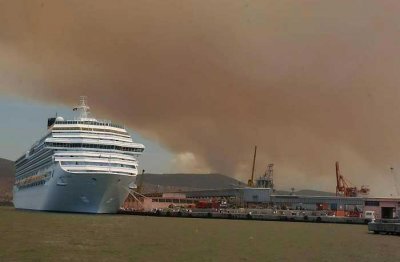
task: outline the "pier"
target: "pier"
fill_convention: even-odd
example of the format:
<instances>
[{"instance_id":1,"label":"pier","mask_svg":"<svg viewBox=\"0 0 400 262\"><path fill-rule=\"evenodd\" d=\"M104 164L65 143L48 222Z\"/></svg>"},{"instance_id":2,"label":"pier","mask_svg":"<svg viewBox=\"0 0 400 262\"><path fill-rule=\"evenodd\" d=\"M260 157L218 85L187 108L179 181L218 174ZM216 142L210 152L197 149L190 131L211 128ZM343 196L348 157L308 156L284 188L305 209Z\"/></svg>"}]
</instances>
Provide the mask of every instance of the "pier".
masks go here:
<instances>
[{"instance_id":1,"label":"pier","mask_svg":"<svg viewBox=\"0 0 400 262\"><path fill-rule=\"evenodd\" d=\"M297 214L289 215L267 214L248 212L226 212L204 211L194 211L190 212L184 211L168 211L164 210L148 211L138 211L120 210L119 214L142 216L170 217L183 218L193 218L216 219L246 220L265 221L276 221L297 222L320 223L352 224L367 224L372 221L364 218L356 217L342 217L326 216L303 214L305 215Z\"/></svg>"}]
</instances>

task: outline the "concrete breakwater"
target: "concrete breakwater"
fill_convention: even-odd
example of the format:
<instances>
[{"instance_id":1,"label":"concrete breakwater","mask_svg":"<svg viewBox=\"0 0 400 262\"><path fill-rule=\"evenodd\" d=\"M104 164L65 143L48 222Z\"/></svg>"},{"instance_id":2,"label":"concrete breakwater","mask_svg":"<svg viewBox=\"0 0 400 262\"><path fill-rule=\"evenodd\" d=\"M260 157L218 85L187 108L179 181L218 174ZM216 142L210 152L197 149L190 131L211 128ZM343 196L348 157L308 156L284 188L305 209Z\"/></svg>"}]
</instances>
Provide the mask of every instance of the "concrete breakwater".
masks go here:
<instances>
[{"instance_id":1,"label":"concrete breakwater","mask_svg":"<svg viewBox=\"0 0 400 262\"><path fill-rule=\"evenodd\" d=\"M151 211L143 212L145 211L136 211L122 210L118 212L121 214L143 216L173 217L192 218L219 219L249 220L266 221L278 221L299 222L322 223L354 224L368 224L371 220L363 218L355 217L336 217L330 216L308 215L288 215L266 214L255 214L251 212L244 212L230 213L206 211L194 211L190 212L186 211L167 211L163 210Z\"/></svg>"}]
</instances>

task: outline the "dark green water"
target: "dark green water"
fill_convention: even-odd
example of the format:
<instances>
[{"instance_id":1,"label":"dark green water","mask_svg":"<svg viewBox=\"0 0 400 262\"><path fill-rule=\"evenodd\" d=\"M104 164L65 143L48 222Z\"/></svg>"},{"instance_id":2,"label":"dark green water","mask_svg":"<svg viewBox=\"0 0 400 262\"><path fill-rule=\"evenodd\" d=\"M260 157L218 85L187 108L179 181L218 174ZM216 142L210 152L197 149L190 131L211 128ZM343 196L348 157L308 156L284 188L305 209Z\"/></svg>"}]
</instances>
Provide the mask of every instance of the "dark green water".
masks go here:
<instances>
[{"instance_id":1,"label":"dark green water","mask_svg":"<svg viewBox=\"0 0 400 262\"><path fill-rule=\"evenodd\" d=\"M400 261L400 236L375 235L368 233L366 225L346 225L303 223L225 220L146 217L140 217L125 215L90 215L19 211L9 207L0 207L0 261Z\"/></svg>"}]
</instances>

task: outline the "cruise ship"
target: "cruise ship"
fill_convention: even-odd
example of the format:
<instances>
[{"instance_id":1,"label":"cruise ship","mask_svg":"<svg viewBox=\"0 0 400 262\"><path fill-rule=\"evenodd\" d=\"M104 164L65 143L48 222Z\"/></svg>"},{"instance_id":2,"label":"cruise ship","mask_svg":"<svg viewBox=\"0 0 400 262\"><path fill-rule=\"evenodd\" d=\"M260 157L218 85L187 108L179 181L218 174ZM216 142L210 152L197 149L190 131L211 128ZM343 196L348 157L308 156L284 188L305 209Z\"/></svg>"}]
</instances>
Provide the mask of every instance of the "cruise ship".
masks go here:
<instances>
[{"instance_id":1,"label":"cruise ship","mask_svg":"<svg viewBox=\"0 0 400 262\"><path fill-rule=\"evenodd\" d=\"M79 106L74 109L78 116L73 120L65 120L60 116L48 119L47 133L22 156L15 162L16 170L16 177L13 192L13 198L14 206L19 209L43 210L50 211L96 213L116 213L123 204L130 191L136 186L135 182L138 171L138 157L144 150L144 145L134 142L123 126L107 121L96 120L90 116L89 108L85 97L81 97Z\"/></svg>"}]
</instances>

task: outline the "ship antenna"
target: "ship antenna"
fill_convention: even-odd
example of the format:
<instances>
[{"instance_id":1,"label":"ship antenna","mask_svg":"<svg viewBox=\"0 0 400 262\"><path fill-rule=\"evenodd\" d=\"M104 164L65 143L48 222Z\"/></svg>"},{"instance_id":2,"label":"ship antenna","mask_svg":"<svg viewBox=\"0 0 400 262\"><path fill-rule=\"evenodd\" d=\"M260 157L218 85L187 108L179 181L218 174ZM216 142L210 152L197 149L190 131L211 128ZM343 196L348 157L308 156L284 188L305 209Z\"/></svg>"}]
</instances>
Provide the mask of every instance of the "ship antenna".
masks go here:
<instances>
[{"instance_id":1,"label":"ship antenna","mask_svg":"<svg viewBox=\"0 0 400 262\"><path fill-rule=\"evenodd\" d=\"M85 96L80 96L80 104L79 106L74 108L73 111L75 111L79 110L80 112L79 118L82 119L87 119L90 113L90 108L87 104L87 97Z\"/></svg>"}]
</instances>

